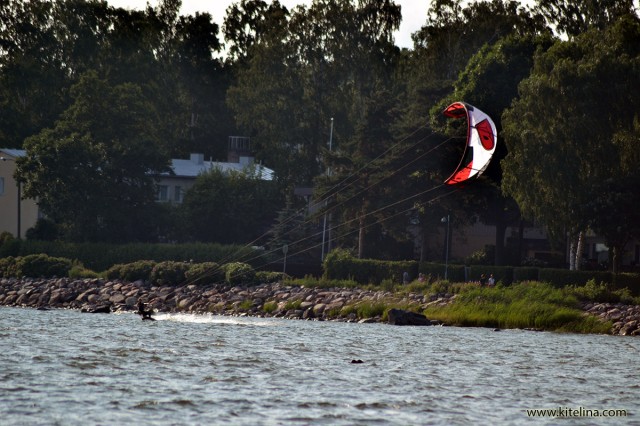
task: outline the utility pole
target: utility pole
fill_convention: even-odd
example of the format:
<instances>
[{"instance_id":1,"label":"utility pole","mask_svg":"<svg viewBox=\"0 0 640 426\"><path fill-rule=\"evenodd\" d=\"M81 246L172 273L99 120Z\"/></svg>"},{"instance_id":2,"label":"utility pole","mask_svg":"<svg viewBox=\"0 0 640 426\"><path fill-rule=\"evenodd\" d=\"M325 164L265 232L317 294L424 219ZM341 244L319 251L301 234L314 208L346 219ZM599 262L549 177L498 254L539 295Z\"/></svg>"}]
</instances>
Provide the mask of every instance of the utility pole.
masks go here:
<instances>
[{"instance_id":1,"label":"utility pole","mask_svg":"<svg viewBox=\"0 0 640 426\"><path fill-rule=\"evenodd\" d=\"M445 252L445 268L444 279L448 281L448 269L449 247L449 241L450 219L450 215L448 214L447 216L442 218L440 222L446 222L447 226L446 227L446 231Z\"/></svg>"}]
</instances>

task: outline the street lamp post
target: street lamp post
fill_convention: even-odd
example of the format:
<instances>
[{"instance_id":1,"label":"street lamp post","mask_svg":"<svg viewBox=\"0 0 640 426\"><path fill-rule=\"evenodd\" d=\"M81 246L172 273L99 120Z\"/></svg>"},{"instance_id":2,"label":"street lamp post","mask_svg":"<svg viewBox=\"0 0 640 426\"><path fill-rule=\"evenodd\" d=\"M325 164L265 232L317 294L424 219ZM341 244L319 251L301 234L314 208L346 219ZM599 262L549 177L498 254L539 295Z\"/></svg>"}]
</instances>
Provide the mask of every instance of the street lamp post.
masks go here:
<instances>
[{"instance_id":1,"label":"street lamp post","mask_svg":"<svg viewBox=\"0 0 640 426\"><path fill-rule=\"evenodd\" d=\"M16 237L19 239L21 238L21 186L20 182L16 179L17 189L17 233ZM2 156L1 158L0 156L0 161L16 161L13 159L7 158Z\"/></svg>"},{"instance_id":2,"label":"street lamp post","mask_svg":"<svg viewBox=\"0 0 640 426\"><path fill-rule=\"evenodd\" d=\"M446 223L446 231L445 252L445 270L444 279L448 281L448 268L449 246L449 241L450 219L450 215L448 214L447 216L442 218L441 221L442 223Z\"/></svg>"},{"instance_id":3,"label":"street lamp post","mask_svg":"<svg viewBox=\"0 0 640 426\"><path fill-rule=\"evenodd\" d=\"M325 235L327 232L327 213L325 212L323 221L322 242L321 257L321 261L324 261L325 257ZM329 151L332 152L332 140L334 120L335 119L331 118L331 123L329 141ZM331 231L329 228L328 235L328 243L327 254L330 250L331 246ZM331 175L331 171L329 167L327 167L326 173L329 178ZM325 199L325 210L328 204L328 199ZM330 223L330 217L329 220Z\"/></svg>"}]
</instances>

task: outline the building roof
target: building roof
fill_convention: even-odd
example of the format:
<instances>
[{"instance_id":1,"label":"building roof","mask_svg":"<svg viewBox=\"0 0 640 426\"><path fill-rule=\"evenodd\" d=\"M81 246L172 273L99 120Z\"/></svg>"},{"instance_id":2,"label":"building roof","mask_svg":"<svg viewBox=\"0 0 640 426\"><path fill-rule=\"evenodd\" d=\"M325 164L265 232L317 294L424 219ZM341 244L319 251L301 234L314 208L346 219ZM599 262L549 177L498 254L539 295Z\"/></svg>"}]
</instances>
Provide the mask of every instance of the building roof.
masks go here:
<instances>
[{"instance_id":1,"label":"building roof","mask_svg":"<svg viewBox=\"0 0 640 426\"><path fill-rule=\"evenodd\" d=\"M191 159L172 159L171 163L171 167L175 176L180 177L194 178L201 174L213 169L218 169L224 173L235 172L245 173L249 170L255 170L255 173L263 180L273 180L274 175L274 171L259 164L252 163L251 161L242 161L245 158L241 158L241 162L237 163L229 162L203 161L203 154L191 154Z\"/></svg>"},{"instance_id":2,"label":"building roof","mask_svg":"<svg viewBox=\"0 0 640 426\"><path fill-rule=\"evenodd\" d=\"M207 171L216 168L227 174L232 171L244 173L249 169L253 169L262 180L273 180L274 175L274 171L259 164L253 163L249 157L241 157L241 161L237 163L227 162L204 161L203 154L191 154L191 159L171 159L171 167L173 171L173 175L177 177L194 178ZM13 157L22 157L26 155L26 151L18 149L8 149L0 148L0 152Z\"/></svg>"},{"instance_id":3,"label":"building roof","mask_svg":"<svg viewBox=\"0 0 640 426\"><path fill-rule=\"evenodd\" d=\"M25 150L17 149L8 149L0 148L0 152L1 152L13 157L22 157L26 155L26 151Z\"/></svg>"}]
</instances>

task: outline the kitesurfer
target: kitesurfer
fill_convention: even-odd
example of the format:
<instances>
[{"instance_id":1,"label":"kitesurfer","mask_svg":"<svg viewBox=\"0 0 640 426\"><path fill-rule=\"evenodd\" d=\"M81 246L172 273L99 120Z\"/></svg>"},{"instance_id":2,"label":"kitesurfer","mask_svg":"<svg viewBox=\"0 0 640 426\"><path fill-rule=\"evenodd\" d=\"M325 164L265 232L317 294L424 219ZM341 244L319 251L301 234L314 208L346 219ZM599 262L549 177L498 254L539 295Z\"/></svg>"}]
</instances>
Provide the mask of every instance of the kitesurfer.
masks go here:
<instances>
[{"instance_id":1,"label":"kitesurfer","mask_svg":"<svg viewBox=\"0 0 640 426\"><path fill-rule=\"evenodd\" d=\"M148 319L152 319L151 315L153 311L150 308L149 310L145 309L145 303L140 300L139 300L137 305L138 309L137 313L141 316L143 320Z\"/></svg>"}]
</instances>

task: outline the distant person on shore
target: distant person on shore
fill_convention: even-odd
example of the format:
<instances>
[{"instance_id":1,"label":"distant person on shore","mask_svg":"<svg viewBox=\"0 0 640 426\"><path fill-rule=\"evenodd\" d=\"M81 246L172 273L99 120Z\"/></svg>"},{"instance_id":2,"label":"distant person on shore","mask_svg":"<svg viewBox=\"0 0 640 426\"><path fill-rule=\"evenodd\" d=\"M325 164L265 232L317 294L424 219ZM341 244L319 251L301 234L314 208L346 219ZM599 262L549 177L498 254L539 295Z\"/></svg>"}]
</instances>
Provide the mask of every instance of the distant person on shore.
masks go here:
<instances>
[{"instance_id":1,"label":"distant person on shore","mask_svg":"<svg viewBox=\"0 0 640 426\"><path fill-rule=\"evenodd\" d=\"M484 287L486 283L487 279L486 280L486 276L485 274L481 274L480 281L480 287Z\"/></svg>"},{"instance_id":2,"label":"distant person on shore","mask_svg":"<svg viewBox=\"0 0 640 426\"><path fill-rule=\"evenodd\" d=\"M403 274L403 284L408 284L410 282L409 273L405 271Z\"/></svg>"},{"instance_id":3,"label":"distant person on shore","mask_svg":"<svg viewBox=\"0 0 640 426\"><path fill-rule=\"evenodd\" d=\"M491 287L495 286L495 279L493 274L490 274L490 275L487 282L488 286Z\"/></svg>"}]
</instances>

